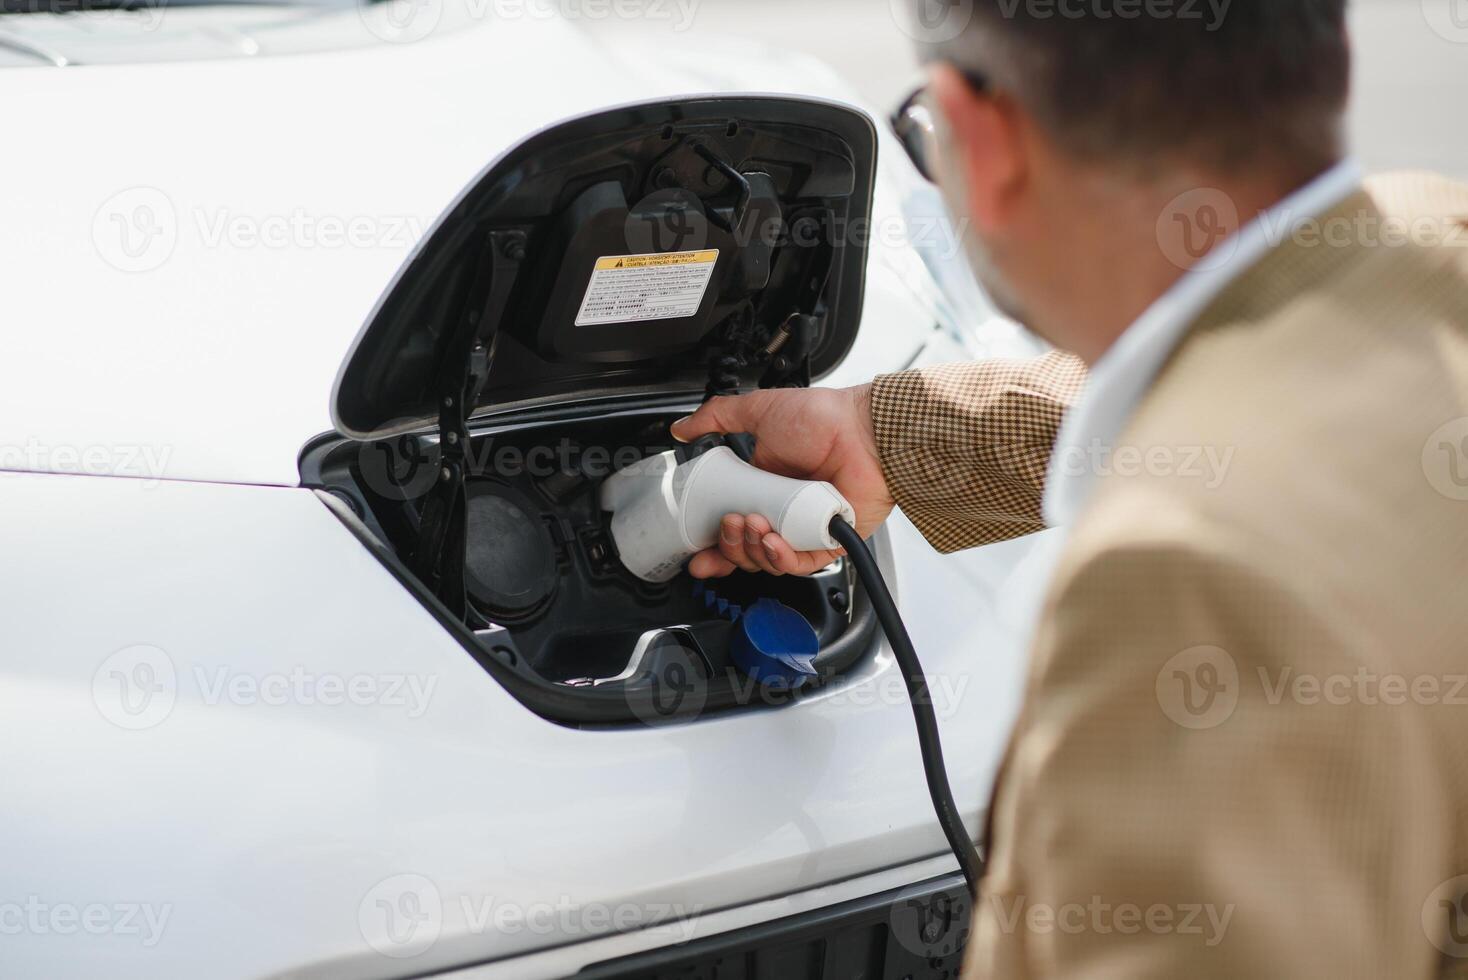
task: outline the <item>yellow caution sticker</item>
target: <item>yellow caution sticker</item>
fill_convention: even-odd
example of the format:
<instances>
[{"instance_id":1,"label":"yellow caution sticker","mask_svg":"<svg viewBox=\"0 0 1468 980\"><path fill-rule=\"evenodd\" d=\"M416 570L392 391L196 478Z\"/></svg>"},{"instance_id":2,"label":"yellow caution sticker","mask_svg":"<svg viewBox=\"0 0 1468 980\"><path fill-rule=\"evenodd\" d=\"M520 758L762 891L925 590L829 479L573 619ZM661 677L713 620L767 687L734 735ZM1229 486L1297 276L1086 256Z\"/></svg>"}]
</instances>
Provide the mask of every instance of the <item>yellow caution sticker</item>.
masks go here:
<instances>
[{"instance_id":1,"label":"yellow caution sticker","mask_svg":"<svg viewBox=\"0 0 1468 980\"><path fill-rule=\"evenodd\" d=\"M718 249L681 252L599 257L575 322L579 326L690 317L697 313L704 299L720 254Z\"/></svg>"}]
</instances>

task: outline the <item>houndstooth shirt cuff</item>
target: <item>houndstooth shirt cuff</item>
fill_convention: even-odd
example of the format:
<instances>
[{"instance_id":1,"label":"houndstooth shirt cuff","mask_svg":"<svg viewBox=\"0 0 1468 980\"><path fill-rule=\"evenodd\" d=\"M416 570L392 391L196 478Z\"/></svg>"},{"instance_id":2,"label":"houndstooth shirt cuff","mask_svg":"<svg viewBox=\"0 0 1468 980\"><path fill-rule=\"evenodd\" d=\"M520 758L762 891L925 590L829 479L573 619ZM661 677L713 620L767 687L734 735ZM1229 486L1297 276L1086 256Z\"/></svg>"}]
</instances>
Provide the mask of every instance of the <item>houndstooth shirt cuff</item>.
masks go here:
<instances>
[{"instance_id":1,"label":"houndstooth shirt cuff","mask_svg":"<svg viewBox=\"0 0 1468 980\"><path fill-rule=\"evenodd\" d=\"M904 513L939 552L950 553L1042 531L1041 501L1048 463L1064 413L1076 399L1086 379L1086 365L1073 355L1054 352L1033 360L993 360L937 366L881 376L873 382L871 408L880 461L891 492Z\"/></svg>"}]
</instances>

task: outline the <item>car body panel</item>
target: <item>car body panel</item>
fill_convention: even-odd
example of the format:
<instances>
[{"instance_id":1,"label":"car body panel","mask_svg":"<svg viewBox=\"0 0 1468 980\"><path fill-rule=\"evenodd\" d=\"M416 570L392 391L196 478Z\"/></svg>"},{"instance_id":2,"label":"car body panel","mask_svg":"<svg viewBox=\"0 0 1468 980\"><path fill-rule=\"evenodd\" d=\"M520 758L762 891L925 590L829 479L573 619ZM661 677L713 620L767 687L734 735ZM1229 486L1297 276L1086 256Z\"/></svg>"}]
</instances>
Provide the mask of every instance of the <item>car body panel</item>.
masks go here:
<instances>
[{"instance_id":1,"label":"car body panel","mask_svg":"<svg viewBox=\"0 0 1468 980\"><path fill-rule=\"evenodd\" d=\"M795 705L658 728L592 731L564 728L531 714L487 675L308 490L51 475L0 476L0 538L27 563L8 565L3 584L12 601L3 650L4 786L27 787L0 810L8 892L52 903L148 903L167 918L154 946L133 934L63 936L44 929L5 937L6 975L54 975L105 963L109 976L261 976L331 964L357 977L406 973L378 905L430 881L443 910L438 933L411 957L412 972L496 958L576 939L559 930L489 928L476 918L487 902L551 908L595 903L698 915L925 858L945 850L928 801L902 681L884 652L837 687ZM993 775L991 748L1004 718L1003 690L973 669L984 642L952 609L942 621L912 618L932 678L956 798L975 816Z\"/></svg>"},{"instance_id":2,"label":"car body panel","mask_svg":"<svg viewBox=\"0 0 1468 980\"><path fill-rule=\"evenodd\" d=\"M143 0L126 8L82 10L80 4L59 14L30 14L9 16L0 21L0 67L66 67L245 58L377 44L381 40L360 24L354 39L333 28L341 10L354 7L350 2L319 6L261 4L233 9L223 18L215 5L191 6L170 5L162 0Z\"/></svg>"}]
</instances>

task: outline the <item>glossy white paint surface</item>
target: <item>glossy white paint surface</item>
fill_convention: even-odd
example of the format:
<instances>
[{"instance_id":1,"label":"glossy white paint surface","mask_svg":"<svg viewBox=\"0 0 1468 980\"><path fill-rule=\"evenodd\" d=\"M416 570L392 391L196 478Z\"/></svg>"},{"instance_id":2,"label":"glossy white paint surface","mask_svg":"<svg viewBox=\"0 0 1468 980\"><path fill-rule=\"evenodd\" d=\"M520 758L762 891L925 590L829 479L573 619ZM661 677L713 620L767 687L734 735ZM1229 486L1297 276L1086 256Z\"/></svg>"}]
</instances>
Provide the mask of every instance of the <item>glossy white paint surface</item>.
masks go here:
<instances>
[{"instance_id":1,"label":"glossy white paint surface","mask_svg":"<svg viewBox=\"0 0 1468 980\"><path fill-rule=\"evenodd\" d=\"M885 655L859 671L851 683L795 706L659 729L578 732L540 720L503 692L307 490L43 475L0 476L0 537L14 556L3 574L8 607L0 653L0 784L12 788L0 813L7 896L34 896L48 907L141 904L164 922L150 946L148 933L63 934L48 924L4 937L6 976L249 977L294 970L383 977L462 964L590 938L575 926L495 928L485 909L627 908L645 924L662 909L695 916L941 853L901 681ZM992 775L991 758L1005 719L1009 668L981 656L985 644L949 591L944 619L911 618L937 694L956 798L976 815ZM388 911L425 880L440 900L436 938L393 945ZM355 701L323 683L372 693Z\"/></svg>"}]
</instances>

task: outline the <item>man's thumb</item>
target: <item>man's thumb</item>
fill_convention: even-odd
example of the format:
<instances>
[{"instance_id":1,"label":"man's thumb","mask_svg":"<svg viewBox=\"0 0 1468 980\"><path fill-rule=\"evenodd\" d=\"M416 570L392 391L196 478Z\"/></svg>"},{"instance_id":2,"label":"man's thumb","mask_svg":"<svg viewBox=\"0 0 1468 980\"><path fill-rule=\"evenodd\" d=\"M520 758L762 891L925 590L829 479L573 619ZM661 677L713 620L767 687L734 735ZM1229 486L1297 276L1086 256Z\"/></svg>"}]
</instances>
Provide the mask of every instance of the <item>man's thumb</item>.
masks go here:
<instances>
[{"instance_id":1,"label":"man's thumb","mask_svg":"<svg viewBox=\"0 0 1468 980\"><path fill-rule=\"evenodd\" d=\"M673 423L670 430L673 437L680 442L689 442L711 433L725 433L743 431L736 422L741 413L739 409L740 398L736 396L720 396L709 400L694 413Z\"/></svg>"}]
</instances>

